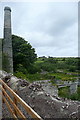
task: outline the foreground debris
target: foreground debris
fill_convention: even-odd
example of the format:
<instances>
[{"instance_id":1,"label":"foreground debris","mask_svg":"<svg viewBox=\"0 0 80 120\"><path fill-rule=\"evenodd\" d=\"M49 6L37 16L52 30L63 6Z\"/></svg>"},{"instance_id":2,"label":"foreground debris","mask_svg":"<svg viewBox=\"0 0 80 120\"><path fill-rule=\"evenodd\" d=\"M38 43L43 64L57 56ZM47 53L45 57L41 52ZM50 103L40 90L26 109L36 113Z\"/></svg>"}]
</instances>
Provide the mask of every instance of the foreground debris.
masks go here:
<instances>
[{"instance_id":1,"label":"foreground debris","mask_svg":"<svg viewBox=\"0 0 80 120\"><path fill-rule=\"evenodd\" d=\"M25 80L19 79L12 75L8 74L4 72L4 76L0 71L0 78L1 78L11 87L13 88L11 89L15 89L17 90L17 94L28 104L43 118L45 119L48 118L76 118L76 119L80 118L80 101L74 101L66 99L63 99L56 96L56 97L51 95L44 90L42 86L43 85L35 82L36 83L30 83ZM3 118L11 117L10 113L8 112L6 107L4 103L3 106ZM26 117L28 117L26 112L22 109L23 112ZM11 82L11 80L13 81L15 82ZM13 87L14 86L16 87Z\"/></svg>"}]
</instances>

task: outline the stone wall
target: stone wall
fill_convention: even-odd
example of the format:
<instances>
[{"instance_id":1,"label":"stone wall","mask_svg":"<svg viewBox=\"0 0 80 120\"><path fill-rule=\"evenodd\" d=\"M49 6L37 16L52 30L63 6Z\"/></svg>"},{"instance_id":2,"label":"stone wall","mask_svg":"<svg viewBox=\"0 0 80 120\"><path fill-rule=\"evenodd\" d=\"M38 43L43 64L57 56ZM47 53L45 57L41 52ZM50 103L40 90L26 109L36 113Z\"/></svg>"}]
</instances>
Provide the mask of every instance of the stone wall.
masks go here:
<instances>
[{"instance_id":1,"label":"stone wall","mask_svg":"<svg viewBox=\"0 0 80 120\"><path fill-rule=\"evenodd\" d=\"M76 93L77 91L78 84L74 82L70 85L70 94Z\"/></svg>"},{"instance_id":2,"label":"stone wall","mask_svg":"<svg viewBox=\"0 0 80 120\"><path fill-rule=\"evenodd\" d=\"M11 9L9 7L5 7L4 12L4 34L3 47L3 62L4 60L7 61L5 60L9 61L5 64L3 64L3 69L5 69L5 71L12 73L13 73L13 61L12 48L12 36L11 32L12 34L11 27Z\"/></svg>"}]
</instances>

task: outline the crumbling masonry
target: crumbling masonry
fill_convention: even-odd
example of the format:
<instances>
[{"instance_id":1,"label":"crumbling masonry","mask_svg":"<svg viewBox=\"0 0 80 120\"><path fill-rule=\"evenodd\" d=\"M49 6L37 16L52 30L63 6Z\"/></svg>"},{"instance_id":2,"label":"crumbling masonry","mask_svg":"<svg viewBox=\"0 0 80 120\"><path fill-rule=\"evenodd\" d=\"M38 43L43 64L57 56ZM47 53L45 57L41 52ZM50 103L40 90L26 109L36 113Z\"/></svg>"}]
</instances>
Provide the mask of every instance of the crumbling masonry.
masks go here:
<instances>
[{"instance_id":1,"label":"crumbling masonry","mask_svg":"<svg viewBox=\"0 0 80 120\"><path fill-rule=\"evenodd\" d=\"M13 61L12 48L12 36L11 31L12 33L11 28L11 9L9 7L5 7L4 10L4 34L3 47L3 51L2 49L3 53L3 63L2 67L3 65L3 70L7 71L5 72L13 73Z\"/></svg>"}]
</instances>

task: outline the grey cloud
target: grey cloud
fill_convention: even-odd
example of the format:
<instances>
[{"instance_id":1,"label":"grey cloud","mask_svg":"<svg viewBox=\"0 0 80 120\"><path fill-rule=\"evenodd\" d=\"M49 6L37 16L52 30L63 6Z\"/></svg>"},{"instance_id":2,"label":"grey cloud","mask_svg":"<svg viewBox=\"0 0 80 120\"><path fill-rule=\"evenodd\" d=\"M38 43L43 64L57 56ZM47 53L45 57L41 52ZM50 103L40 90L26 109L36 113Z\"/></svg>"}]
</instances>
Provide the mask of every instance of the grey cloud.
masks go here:
<instances>
[{"instance_id":1,"label":"grey cloud","mask_svg":"<svg viewBox=\"0 0 80 120\"><path fill-rule=\"evenodd\" d=\"M31 31L36 30L34 31L39 31L39 32L43 31L48 34L52 35L56 35L63 34L64 30L68 28L68 27L73 25L77 20L77 12L73 12L73 8L76 9L73 4L69 6L69 10L68 8L69 2L66 8L66 4L61 4L63 5L59 6L59 3L52 3L52 6L51 4L47 5L45 3L45 5L43 9L43 13L41 9L41 13L37 11L36 14L36 16L34 12L36 11L31 12L34 14L30 14L33 16L30 18L33 18L31 22L29 30ZM39 9L42 5L41 3L39 6ZM48 7L47 8L47 9L44 8ZM74 11L76 11L75 9ZM34 6L33 7L34 9Z\"/></svg>"},{"instance_id":2,"label":"grey cloud","mask_svg":"<svg viewBox=\"0 0 80 120\"><path fill-rule=\"evenodd\" d=\"M58 3L60 2L54 3L30 3L24 2L26 3L13 3L15 4L9 3L9 5L12 9L12 23L13 33L22 37L29 41L34 48L35 48L38 55L39 56L45 55L46 56L77 56L78 45L77 47L78 40L77 35L78 34L77 27L78 22L77 9L77 3ZM1 18L0 21L2 21ZM5 5L4 3L3 6Z\"/></svg>"}]
</instances>

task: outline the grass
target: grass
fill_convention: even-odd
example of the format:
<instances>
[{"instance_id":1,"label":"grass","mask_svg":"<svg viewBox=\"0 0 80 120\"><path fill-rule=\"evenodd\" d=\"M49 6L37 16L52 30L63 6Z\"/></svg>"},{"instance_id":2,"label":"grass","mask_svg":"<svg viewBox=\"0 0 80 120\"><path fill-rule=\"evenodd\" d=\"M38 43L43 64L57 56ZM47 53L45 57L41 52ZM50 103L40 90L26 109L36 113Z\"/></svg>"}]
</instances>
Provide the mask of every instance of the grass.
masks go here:
<instances>
[{"instance_id":1,"label":"grass","mask_svg":"<svg viewBox=\"0 0 80 120\"><path fill-rule=\"evenodd\" d=\"M66 81L66 80L69 81L74 81L76 79L74 78L78 76L74 75L70 75L62 73L47 73L51 76L55 76L57 80L58 79L61 79L59 80Z\"/></svg>"},{"instance_id":2,"label":"grass","mask_svg":"<svg viewBox=\"0 0 80 120\"><path fill-rule=\"evenodd\" d=\"M50 73L42 74L38 73L32 74L23 74L22 72L18 72L13 75L17 76L19 78L25 79L30 81L31 82L39 80L44 80L51 79L53 75L54 76L55 76L56 81L57 80L68 81L74 81L77 79L74 77L78 77L75 75L69 75L62 73Z\"/></svg>"},{"instance_id":3,"label":"grass","mask_svg":"<svg viewBox=\"0 0 80 120\"><path fill-rule=\"evenodd\" d=\"M63 98L67 98L73 100L79 100L80 102L80 85L77 89L77 92L73 94L70 94L70 92L69 87L60 88L58 92L58 95Z\"/></svg>"},{"instance_id":4,"label":"grass","mask_svg":"<svg viewBox=\"0 0 80 120\"><path fill-rule=\"evenodd\" d=\"M43 74L37 73L35 74L27 74L27 77L30 82L42 80L46 80L51 78L48 77L51 77L47 74Z\"/></svg>"},{"instance_id":5,"label":"grass","mask_svg":"<svg viewBox=\"0 0 80 120\"><path fill-rule=\"evenodd\" d=\"M43 63L45 61L39 61L39 60L34 63Z\"/></svg>"},{"instance_id":6,"label":"grass","mask_svg":"<svg viewBox=\"0 0 80 120\"><path fill-rule=\"evenodd\" d=\"M46 80L51 78L50 77L48 74L42 74L38 73L32 74L24 74L21 72L18 72L14 73L15 76L19 78L28 80L30 82L42 80Z\"/></svg>"}]
</instances>

